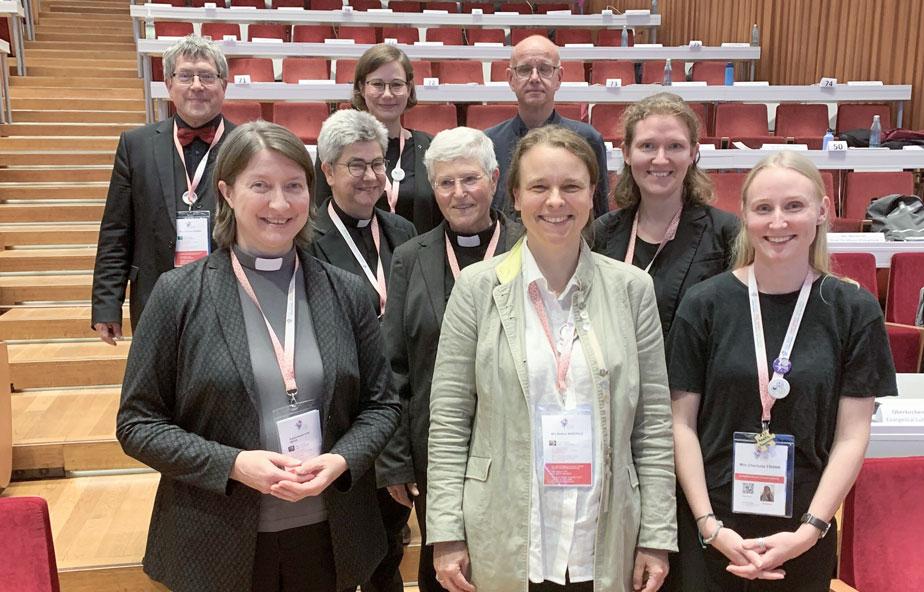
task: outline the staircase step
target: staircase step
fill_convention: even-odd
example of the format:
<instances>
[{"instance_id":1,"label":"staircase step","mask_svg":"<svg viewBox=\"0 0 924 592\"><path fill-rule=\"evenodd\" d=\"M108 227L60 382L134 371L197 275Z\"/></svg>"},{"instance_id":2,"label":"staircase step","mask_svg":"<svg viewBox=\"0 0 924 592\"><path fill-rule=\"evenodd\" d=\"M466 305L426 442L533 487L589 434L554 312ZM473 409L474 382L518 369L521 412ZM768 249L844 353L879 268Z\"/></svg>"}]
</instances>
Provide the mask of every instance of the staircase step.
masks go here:
<instances>
[{"instance_id":1,"label":"staircase step","mask_svg":"<svg viewBox=\"0 0 924 592\"><path fill-rule=\"evenodd\" d=\"M13 112L13 120L18 123L36 122L95 123L109 123L132 124L139 126L145 124L145 113L141 111L100 111L36 110L18 110Z\"/></svg>"},{"instance_id":2,"label":"staircase step","mask_svg":"<svg viewBox=\"0 0 924 592\"><path fill-rule=\"evenodd\" d=\"M15 76L11 77L11 87L20 88L20 87L65 88L86 89L87 87L98 88L102 86L109 88L143 88L143 82L137 77L137 69L130 65L117 68L99 70L100 74L91 81L84 78L75 76L76 66L58 63L54 65L27 65L29 75L23 77ZM15 116L13 121L19 121Z\"/></svg>"},{"instance_id":3,"label":"staircase step","mask_svg":"<svg viewBox=\"0 0 924 592\"><path fill-rule=\"evenodd\" d=\"M0 168L0 196L4 195L2 188L8 183L67 183L108 182L111 175L111 167L104 165L92 165L94 166L70 167L42 166L22 167L6 167Z\"/></svg>"},{"instance_id":4,"label":"staircase step","mask_svg":"<svg viewBox=\"0 0 924 592\"><path fill-rule=\"evenodd\" d=\"M72 89L68 88L55 88L53 94L54 98L63 99L103 99L107 100L118 99L127 99L140 100L143 110L143 102L144 98L142 84L138 84L137 88L127 88L109 89L105 87L94 87L91 83L81 88ZM13 102L17 99L42 98L48 98L49 90L43 87L13 86L10 95Z\"/></svg>"},{"instance_id":5,"label":"staircase step","mask_svg":"<svg viewBox=\"0 0 924 592\"><path fill-rule=\"evenodd\" d=\"M44 96L46 97L32 97L11 99L12 110L66 110L85 109L89 111L102 110L136 110L144 113L145 107L143 99L116 99L102 98L98 99L86 98L60 98Z\"/></svg>"},{"instance_id":6,"label":"staircase step","mask_svg":"<svg viewBox=\"0 0 924 592\"><path fill-rule=\"evenodd\" d=\"M115 35L119 36L132 35L131 20L123 21L114 21L110 23L103 23L99 22L93 27L86 27L87 31L91 32L95 35ZM58 19L57 21L53 20L51 23L43 22L37 28L37 32L48 33L62 33L71 34L78 32L82 29L76 22L69 20L64 20Z\"/></svg>"},{"instance_id":7,"label":"staircase step","mask_svg":"<svg viewBox=\"0 0 924 592\"><path fill-rule=\"evenodd\" d=\"M9 166L52 165L72 166L103 165L112 166L114 159L113 150L79 151L64 151L18 150L14 151L5 150L0 153L0 160Z\"/></svg>"},{"instance_id":8,"label":"staircase step","mask_svg":"<svg viewBox=\"0 0 924 592\"><path fill-rule=\"evenodd\" d=\"M99 223L45 224L19 223L21 224L0 224L0 247L5 248L13 246L53 245L97 245L98 239Z\"/></svg>"},{"instance_id":9,"label":"staircase step","mask_svg":"<svg viewBox=\"0 0 924 592\"><path fill-rule=\"evenodd\" d=\"M84 247L62 248L33 248L7 249L0 252L0 272L28 272L51 271L81 271L92 272L95 264L96 248L89 246Z\"/></svg>"},{"instance_id":10,"label":"staircase step","mask_svg":"<svg viewBox=\"0 0 924 592\"><path fill-rule=\"evenodd\" d=\"M95 124L73 123L13 123L0 126L0 135L9 136L117 136L123 132L138 128L136 124L111 124L99 123Z\"/></svg>"},{"instance_id":11,"label":"staircase step","mask_svg":"<svg viewBox=\"0 0 924 592\"><path fill-rule=\"evenodd\" d=\"M87 305L81 306L27 306L12 308L0 315L0 339L7 340L50 339L64 338L69 339L84 338L89 339L96 338L97 334L90 326L91 318L91 308ZM128 308L123 311L123 331L126 336L131 336L131 329Z\"/></svg>"},{"instance_id":12,"label":"staircase step","mask_svg":"<svg viewBox=\"0 0 924 592\"><path fill-rule=\"evenodd\" d=\"M105 200L107 195L110 174L111 168L101 169L73 169L77 170L95 170L93 177L101 180L88 181L76 180L72 182L60 181L5 182L0 184L0 200L6 201L13 200ZM3 174L4 169L0 169L0 175ZM11 171L17 169L5 169Z\"/></svg>"},{"instance_id":13,"label":"staircase step","mask_svg":"<svg viewBox=\"0 0 924 592\"><path fill-rule=\"evenodd\" d=\"M99 14L111 15L116 12L123 12L116 7L107 5L90 5L77 4L65 6L55 6L49 7L48 13L59 14L74 13L78 15L89 16ZM129 15L127 2L122 7L126 16Z\"/></svg>"},{"instance_id":14,"label":"staircase step","mask_svg":"<svg viewBox=\"0 0 924 592\"><path fill-rule=\"evenodd\" d=\"M60 41L25 41L25 52L26 56L32 49L61 49L62 46L71 47L76 50L109 50L117 54L125 52L134 52L136 47L133 41L127 42L110 43L100 42L85 42L73 41L64 43Z\"/></svg>"},{"instance_id":15,"label":"staircase step","mask_svg":"<svg viewBox=\"0 0 924 592\"><path fill-rule=\"evenodd\" d=\"M114 347L97 340L81 342L12 343L8 345L11 383L14 390L121 384L130 343L129 341L121 342Z\"/></svg>"},{"instance_id":16,"label":"staircase step","mask_svg":"<svg viewBox=\"0 0 924 592\"><path fill-rule=\"evenodd\" d=\"M59 60L63 63L72 62L76 65L92 60L95 65L108 66L110 60L122 64L137 64L136 51L112 52L105 50L96 50L90 49L74 50L58 47L56 48L32 48L26 55L27 66L33 60Z\"/></svg>"},{"instance_id":17,"label":"staircase step","mask_svg":"<svg viewBox=\"0 0 924 592\"><path fill-rule=\"evenodd\" d=\"M104 207L104 203L86 203L74 204L65 202L53 204L0 204L0 223L27 222L44 222L48 223L67 222L87 222L101 220Z\"/></svg>"},{"instance_id":18,"label":"staircase step","mask_svg":"<svg viewBox=\"0 0 924 592\"><path fill-rule=\"evenodd\" d=\"M118 136L106 137L99 136L95 137L59 137L42 136L44 137L0 137L0 155L7 150L43 150L62 151L85 150L109 150L114 154L118 141Z\"/></svg>"},{"instance_id":19,"label":"staircase step","mask_svg":"<svg viewBox=\"0 0 924 592\"><path fill-rule=\"evenodd\" d=\"M0 276L0 304L7 305L31 302L45 302L52 301L73 302L80 301L87 302L91 299L92 274L43 275L39 274L26 275Z\"/></svg>"}]
</instances>

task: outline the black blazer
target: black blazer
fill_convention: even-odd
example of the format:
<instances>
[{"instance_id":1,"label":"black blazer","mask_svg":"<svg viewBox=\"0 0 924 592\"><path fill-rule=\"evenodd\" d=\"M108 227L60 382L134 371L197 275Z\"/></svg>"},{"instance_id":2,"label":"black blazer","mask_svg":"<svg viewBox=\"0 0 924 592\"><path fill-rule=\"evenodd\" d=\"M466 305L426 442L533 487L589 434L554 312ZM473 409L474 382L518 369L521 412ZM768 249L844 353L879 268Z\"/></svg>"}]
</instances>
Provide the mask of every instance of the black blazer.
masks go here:
<instances>
[{"instance_id":1,"label":"black blazer","mask_svg":"<svg viewBox=\"0 0 924 592\"><path fill-rule=\"evenodd\" d=\"M410 220L414 225L417 233L423 233L432 229L444 219L436 203L423 160L432 139L430 135L424 132L410 129L411 135L411 142L414 152L414 183L411 187L406 183L401 183L400 196L410 197L413 201L413 210ZM314 190L311 197L318 203L332 197L332 191L320 166L320 159L315 159L315 175ZM388 210L387 199L383 198L376 204L381 208ZM386 174L390 175L395 163L389 163Z\"/></svg>"},{"instance_id":2,"label":"black blazer","mask_svg":"<svg viewBox=\"0 0 924 592\"><path fill-rule=\"evenodd\" d=\"M238 452L260 448L255 385L237 282L231 267L228 249L223 249L204 259L164 274L158 282L138 326L128 360L117 421L117 436L127 454L161 472L144 559L145 572L174 590L190 592L244 590L251 588L261 493L228 478ZM385 536L375 496L373 462L395 429L399 412L379 325L368 305L358 278L322 263L300 250L306 291L324 368L323 450L343 455L349 470L322 494L328 513L339 589L353 587L367 579L385 553Z\"/></svg>"},{"instance_id":3,"label":"black blazer","mask_svg":"<svg viewBox=\"0 0 924 592\"><path fill-rule=\"evenodd\" d=\"M134 329L159 275L174 268L174 258L176 235L177 197L186 191L185 173L176 153L173 137L174 117L123 133L118 144L105 207L100 227L92 290L92 325L99 322L122 322L122 308L125 298L126 285L131 281L130 312L131 325ZM211 211L211 219L214 224L215 197L211 181L211 175L219 148L235 125L225 118L225 134L209 154L202 180L197 191L203 204Z\"/></svg>"},{"instance_id":4,"label":"black blazer","mask_svg":"<svg viewBox=\"0 0 924 592\"><path fill-rule=\"evenodd\" d=\"M313 225L315 235L309 248L311 253L317 258L334 266L360 276L375 310L379 310L379 295L368 281L362 269L330 218L328 210L328 199L315 210ZM415 227L403 217L376 208L373 213L377 218L385 240L393 253L397 247L416 235ZM384 271L387 279L390 270L386 267Z\"/></svg>"},{"instance_id":5,"label":"black blazer","mask_svg":"<svg viewBox=\"0 0 924 592\"><path fill-rule=\"evenodd\" d=\"M389 283L389 297L384 316L383 328L397 390L402 402L402 417L398 429L377 462L378 486L414 482L423 487L427 468L427 454L430 390L442 320L449 297L445 281L448 265L446 254L445 221L436 228L407 242L396 250L393 258ZM496 255L508 251L522 235L523 227L498 213L502 231Z\"/></svg>"},{"instance_id":6,"label":"black blazer","mask_svg":"<svg viewBox=\"0 0 924 592\"><path fill-rule=\"evenodd\" d=\"M732 214L709 206L684 206L674 240L667 244L652 265L650 272L653 279L663 332L666 339L677 308L685 292L692 286L701 281L725 271L731 262L733 245L739 229L739 219ZM593 251L600 253L621 261L625 258L634 217L637 207L610 212L598 218L593 225Z\"/></svg>"}]
</instances>

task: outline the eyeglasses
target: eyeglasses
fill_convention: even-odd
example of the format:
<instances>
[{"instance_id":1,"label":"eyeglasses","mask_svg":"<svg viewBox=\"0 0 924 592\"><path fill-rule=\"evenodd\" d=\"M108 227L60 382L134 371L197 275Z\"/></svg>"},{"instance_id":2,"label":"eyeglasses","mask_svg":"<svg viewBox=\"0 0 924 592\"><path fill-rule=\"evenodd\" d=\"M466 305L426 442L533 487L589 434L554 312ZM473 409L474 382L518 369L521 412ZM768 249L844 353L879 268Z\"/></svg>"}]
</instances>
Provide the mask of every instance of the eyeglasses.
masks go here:
<instances>
[{"instance_id":1,"label":"eyeglasses","mask_svg":"<svg viewBox=\"0 0 924 592\"><path fill-rule=\"evenodd\" d=\"M519 79L528 79L532 74L534 70L538 72L539 76L546 79L551 78L560 67L560 66L544 63L534 65L524 64L510 67L511 69Z\"/></svg>"},{"instance_id":2,"label":"eyeglasses","mask_svg":"<svg viewBox=\"0 0 924 592\"><path fill-rule=\"evenodd\" d=\"M191 85L196 77L198 77L200 83L204 86L209 86L216 83L219 78L217 74L212 72L197 72L182 71L178 72L174 72L172 76L179 83L185 85Z\"/></svg>"},{"instance_id":3,"label":"eyeglasses","mask_svg":"<svg viewBox=\"0 0 924 592\"><path fill-rule=\"evenodd\" d=\"M406 81L400 80L395 80L387 82L380 80L365 81L365 85L371 88L375 94L384 94L386 87L390 91L392 95L402 95L408 92L409 85Z\"/></svg>"},{"instance_id":4,"label":"eyeglasses","mask_svg":"<svg viewBox=\"0 0 924 592\"><path fill-rule=\"evenodd\" d=\"M471 174L456 178L443 178L436 181L436 189L442 193L448 193L453 191L458 183L461 183L465 189L472 190L476 188L481 180L484 178L484 174Z\"/></svg>"},{"instance_id":5,"label":"eyeglasses","mask_svg":"<svg viewBox=\"0 0 924 592\"><path fill-rule=\"evenodd\" d=\"M387 159L376 159L370 162L359 159L354 159L344 163L336 163L347 168L349 172L353 177L362 178L365 174L367 168L371 168L374 174L384 174L387 166Z\"/></svg>"}]
</instances>

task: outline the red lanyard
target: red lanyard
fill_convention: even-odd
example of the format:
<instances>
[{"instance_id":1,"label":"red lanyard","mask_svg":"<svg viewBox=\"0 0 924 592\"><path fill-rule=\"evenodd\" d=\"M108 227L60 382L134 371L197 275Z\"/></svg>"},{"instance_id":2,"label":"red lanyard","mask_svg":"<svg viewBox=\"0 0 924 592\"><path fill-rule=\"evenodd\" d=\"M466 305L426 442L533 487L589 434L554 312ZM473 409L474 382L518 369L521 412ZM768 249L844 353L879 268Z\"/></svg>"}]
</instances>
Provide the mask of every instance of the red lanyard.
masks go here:
<instances>
[{"instance_id":1,"label":"red lanyard","mask_svg":"<svg viewBox=\"0 0 924 592\"><path fill-rule=\"evenodd\" d=\"M559 353L552 332L547 312L538 287L535 281L528 286L528 295L549 343L556 363L556 385L559 393L563 398L567 387L567 379L573 348L574 338L573 325L569 335L564 338L563 351Z\"/></svg>"},{"instance_id":2,"label":"red lanyard","mask_svg":"<svg viewBox=\"0 0 924 592\"><path fill-rule=\"evenodd\" d=\"M371 222L371 230L377 257L377 264L376 273L374 274L343 223L330 200L328 207L328 212L336 228L341 235L368 279L379 295L380 299L380 311L384 311L385 304L387 299L387 289L380 251L380 232L376 216L373 214Z\"/></svg>"},{"instance_id":3,"label":"red lanyard","mask_svg":"<svg viewBox=\"0 0 924 592\"><path fill-rule=\"evenodd\" d=\"M391 173L391 180L386 174L385 192L391 213L395 213L400 189L400 183L405 177L401 162L406 138L406 130L402 129L399 135L399 151L396 163Z\"/></svg>"},{"instance_id":4,"label":"red lanyard","mask_svg":"<svg viewBox=\"0 0 924 592\"><path fill-rule=\"evenodd\" d=\"M178 126L176 120L174 120L173 133L175 146L184 169L188 190L183 194L182 199L191 209L198 199L196 191L203 176L207 161L211 150L220 140L224 131L224 120L222 119L219 124L213 139L207 151L200 161L194 174L192 179L190 179L186 165L183 147L179 140L178 133Z\"/></svg>"},{"instance_id":5,"label":"red lanyard","mask_svg":"<svg viewBox=\"0 0 924 592\"><path fill-rule=\"evenodd\" d=\"M454 278L457 279L461 271L450 240L447 234L445 237L447 256L450 268ZM498 221L494 232L488 246L483 260L487 260L494 256L499 241L500 233L500 222Z\"/></svg>"},{"instance_id":6,"label":"red lanyard","mask_svg":"<svg viewBox=\"0 0 924 592\"><path fill-rule=\"evenodd\" d=\"M265 314L247 277L236 255L232 248L231 253L232 267L240 285L256 306L263 317L284 382L290 405L296 404L297 385L295 377L294 362L295 336L295 284L299 261L296 254L292 277L290 281L288 290L285 322L284 347L280 343L277 336Z\"/></svg>"},{"instance_id":7,"label":"red lanyard","mask_svg":"<svg viewBox=\"0 0 924 592\"><path fill-rule=\"evenodd\" d=\"M682 211L682 206L674 216L667 228L664 236L657 250L649 263L644 269L645 273L649 271L655 260L666 244L675 238L676 233ZM624 262L630 265L633 265L633 260L639 220L639 209L635 213L627 251Z\"/></svg>"}]
</instances>

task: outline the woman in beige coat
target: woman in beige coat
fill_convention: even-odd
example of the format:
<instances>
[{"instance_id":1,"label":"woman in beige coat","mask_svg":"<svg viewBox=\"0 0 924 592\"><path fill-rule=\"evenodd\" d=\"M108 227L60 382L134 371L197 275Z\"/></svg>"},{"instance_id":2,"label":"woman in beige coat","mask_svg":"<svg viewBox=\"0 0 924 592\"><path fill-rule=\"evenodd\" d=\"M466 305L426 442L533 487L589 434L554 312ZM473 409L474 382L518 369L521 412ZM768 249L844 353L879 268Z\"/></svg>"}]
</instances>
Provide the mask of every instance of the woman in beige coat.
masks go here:
<instances>
[{"instance_id":1,"label":"woman in beige coat","mask_svg":"<svg viewBox=\"0 0 924 592\"><path fill-rule=\"evenodd\" d=\"M527 234L509 253L463 270L445 312L432 387L428 480L427 544L433 544L438 579L450 592L506 592L658 590L667 571L667 552L676 549L675 486L669 402L661 330L651 278L642 271L591 252L581 235L590 220L597 167L592 149L578 135L554 125L529 131L514 153L507 185Z\"/></svg>"}]
</instances>

